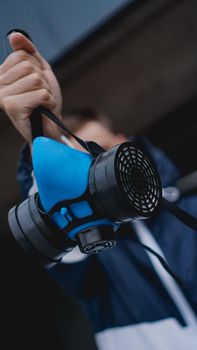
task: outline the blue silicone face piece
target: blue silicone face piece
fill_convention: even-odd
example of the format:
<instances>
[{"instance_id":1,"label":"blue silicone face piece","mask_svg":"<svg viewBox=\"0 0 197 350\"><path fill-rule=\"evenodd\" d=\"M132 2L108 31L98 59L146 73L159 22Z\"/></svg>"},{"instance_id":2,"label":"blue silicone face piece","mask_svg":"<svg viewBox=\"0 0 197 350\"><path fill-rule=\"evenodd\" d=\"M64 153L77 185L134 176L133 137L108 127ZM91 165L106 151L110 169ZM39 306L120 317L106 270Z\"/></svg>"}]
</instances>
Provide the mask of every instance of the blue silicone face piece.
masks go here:
<instances>
[{"instance_id":1,"label":"blue silicone face piece","mask_svg":"<svg viewBox=\"0 0 197 350\"><path fill-rule=\"evenodd\" d=\"M39 196L43 209L47 213L57 204L63 201L77 199L85 193L88 187L88 180L89 170L92 160L91 155L77 150L46 137L38 137L33 141L32 156L34 172L38 188ZM63 206L60 210L54 213L51 218L60 229L64 229L75 217L76 219L87 218L87 222L84 224L76 226L69 232L68 237L73 239L77 233L87 228L97 225L110 225L116 230L117 226L110 220L103 218L96 220L92 220L91 217L93 211L89 203L85 200L79 200L79 202L69 204L69 208ZM74 218L70 215L74 214Z\"/></svg>"},{"instance_id":2,"label":"blue silicone face piece","mask_svg":"<svg viewBox=\"0 0 197 350\"><path fill-rule=\"evenodd\" d=\"M62 201L67 200L75 199L81 196L86 191L88 184L88 174L92 159L90 155L84 152L79 151L56 141L45 137L39 137L34 140L33 145L32 155L34 172L42 205L46 213L56 204Z\"/></svg>"}]
</instances>

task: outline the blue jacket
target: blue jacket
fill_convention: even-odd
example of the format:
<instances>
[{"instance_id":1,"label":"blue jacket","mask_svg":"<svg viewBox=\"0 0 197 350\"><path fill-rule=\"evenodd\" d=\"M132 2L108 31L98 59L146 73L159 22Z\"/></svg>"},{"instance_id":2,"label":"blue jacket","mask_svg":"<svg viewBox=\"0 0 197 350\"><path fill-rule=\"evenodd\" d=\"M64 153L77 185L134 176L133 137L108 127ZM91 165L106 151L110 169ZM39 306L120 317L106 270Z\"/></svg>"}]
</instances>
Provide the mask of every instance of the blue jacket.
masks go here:
<instances>
[{"instance_id":1,"label":"blue jacket","mask_svg":"<svg viewBox=\"0 0 197 350\"><path fill-rule=\"evenodd\" d=\"M120 227L116 246L112 249L94 256L90 256L78 262L72 263L60 263L48 271L61 287L67 290L80 304L89 318L96 336L97 344L100 349L119 349L124 342L123 350L132 349L138 350L149 349L159 349L158 341L166 343L162 349L188 349L194 350L197 346L197 336L186 337L185 333L189 326L179 306L169 290L164 281L156 270L149 256L143 249L133 243L133 237L139 239L133 225L127 224ZM175 285L193 314L194 320L197 314L197 233L187 227L167 212L163 210L153 219L146 221L145 226L150 232L153 239L162 251L172 270L184 280L184 287ZM145 145L155 161L160 174L163 187L173 185L180 175L176 167L163 152L157 149L146 140ZM31 166L27 166L24 156L26 151L24 149L20 157L18 176L19 182L25 196L31 185ZM177 204L195 216L197 216L197 196L189 196L181 199ZM133 342L133 347L129 347L130 341ZM155 338L160 333L159 340ZM186 338L187 344L183 345Z\"/></svg>"}]
</instances>

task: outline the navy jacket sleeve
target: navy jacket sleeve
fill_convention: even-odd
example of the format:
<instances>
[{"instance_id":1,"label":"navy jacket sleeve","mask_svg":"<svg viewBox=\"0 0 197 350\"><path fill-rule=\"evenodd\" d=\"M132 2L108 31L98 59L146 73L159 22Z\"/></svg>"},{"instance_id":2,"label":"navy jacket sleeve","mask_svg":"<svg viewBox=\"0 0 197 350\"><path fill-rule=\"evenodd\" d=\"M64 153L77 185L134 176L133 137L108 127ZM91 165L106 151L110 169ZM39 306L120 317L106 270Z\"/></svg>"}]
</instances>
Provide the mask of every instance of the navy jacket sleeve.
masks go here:
<instances>
[{"instance_id":1,"label":"navy jacket sleeve","mask_svg":"<svg viewBox=\"0 0 197 350\"><path fill-rule=\"evenodd\" d=\"M25 144L22 149L20 153L17 171L17 179L19 186L22 198L24 199L28 197L28 193L33 183L32 175L32 168L30 152L29 145L27 144Z\"/></svg>"}]
</instances>

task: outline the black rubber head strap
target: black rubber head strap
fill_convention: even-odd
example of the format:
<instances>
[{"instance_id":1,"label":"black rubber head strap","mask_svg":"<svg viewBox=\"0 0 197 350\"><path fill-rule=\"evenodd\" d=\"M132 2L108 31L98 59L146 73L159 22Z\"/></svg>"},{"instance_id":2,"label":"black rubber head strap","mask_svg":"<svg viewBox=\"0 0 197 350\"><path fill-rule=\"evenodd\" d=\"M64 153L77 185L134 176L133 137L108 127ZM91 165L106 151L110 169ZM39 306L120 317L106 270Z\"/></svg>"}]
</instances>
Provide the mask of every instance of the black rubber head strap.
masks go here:
<instances>
[{"instance_id":1,"label":"black rubber head strap","mask_svg":"<svg viewBox=\"0 0 197 350\"><path fill-rule=\"evenodd\" d=\"M30 117L31 129L32 137L32 141L37 137L42 136L44 135L42 121L40 110L41 109L38 108L34 109Z\"/></svg>"},{"instance_id":2,"label":"black rubber head strap","mask_svg":"<svg viewBox=\"0 0 197 350\"><path fill-rule=\"evenodd\" d=\"M192 230L197 231L197 218L196 218L181 208L172 203L171 203L164 198L162 198L162 207L167 210L178 219L187 226L191 228Z\"/></svg>"},{"instance_id":3,"label":"black rubber head strap","mask_svg":"<svg viewBox=\"0 0 197 350\"><path fill-rule=\"evenodd\" d=\"M44 135L42 121L42 115L46 116L47 117L55 123L66 132L70 135L87 151L93 156L93 158L97 157L100 154L105 151L101 146L96 143L92 141L85 141L80 138L73 133L60 121L58 117L54 115L51 111L44 107L40 106L33 111L30 117L31 124L32 140L32 141L37 137L42 136Z\"/></svg>"}]
</instances>

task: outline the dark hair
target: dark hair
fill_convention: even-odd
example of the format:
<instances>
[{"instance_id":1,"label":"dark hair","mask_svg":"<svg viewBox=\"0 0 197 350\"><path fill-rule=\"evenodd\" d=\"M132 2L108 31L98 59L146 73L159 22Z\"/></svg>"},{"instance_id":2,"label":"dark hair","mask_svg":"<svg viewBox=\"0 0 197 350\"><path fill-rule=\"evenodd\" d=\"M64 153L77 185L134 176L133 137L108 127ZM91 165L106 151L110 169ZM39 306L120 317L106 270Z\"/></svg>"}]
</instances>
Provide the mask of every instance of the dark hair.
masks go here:
<instances>
[{"instance_id":1,"label":"dark hair","mask_svg":"<svg viewBox=\"0 0 197 350\"><path fill-rule=\"evenodd\" d=\"M77 109L67 110L63 115L63 120L65 124L66 127L71 131L75 133L76 132L87 123L91 121L96 121L101 123L106 127L111 130L113 130L111 120L104 114L103 113L92 108L84 108L82 109Z\"/></svg>"}]
</instances>

